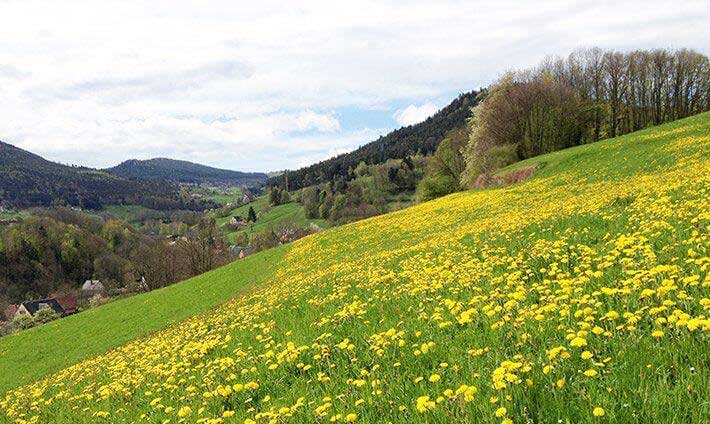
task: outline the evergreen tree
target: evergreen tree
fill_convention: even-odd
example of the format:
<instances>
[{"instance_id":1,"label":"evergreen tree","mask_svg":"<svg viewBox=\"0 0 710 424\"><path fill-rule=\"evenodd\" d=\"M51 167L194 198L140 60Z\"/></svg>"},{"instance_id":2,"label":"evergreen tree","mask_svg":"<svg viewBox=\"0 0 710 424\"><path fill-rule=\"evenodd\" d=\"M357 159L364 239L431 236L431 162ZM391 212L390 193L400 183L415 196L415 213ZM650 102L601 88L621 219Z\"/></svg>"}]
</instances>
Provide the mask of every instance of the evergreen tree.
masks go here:
<instances>
[{"instance_id":1,"label":"evergreen tree","mask_svg":"<svg viewBox=\"0 0 710 424\"><path fill-rule=\"evenodd\" d=\"M251 222L256 222L257 218L255 211L251 205L248 212L248 216L247 220Z\"/></svg>"}]
</instances>

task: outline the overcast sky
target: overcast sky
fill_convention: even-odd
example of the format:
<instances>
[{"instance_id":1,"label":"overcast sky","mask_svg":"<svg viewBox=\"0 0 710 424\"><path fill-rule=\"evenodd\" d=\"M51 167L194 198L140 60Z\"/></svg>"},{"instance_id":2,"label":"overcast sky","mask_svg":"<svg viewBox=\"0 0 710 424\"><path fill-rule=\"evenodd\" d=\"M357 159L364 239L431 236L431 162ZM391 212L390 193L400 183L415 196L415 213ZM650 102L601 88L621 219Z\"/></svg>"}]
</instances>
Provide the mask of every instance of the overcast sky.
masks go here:
<instances>
[{"instance_id":1,"label":"overcast sky","mask_svg":"<svg viewBox=\"0 0 710 424\"><path fill-rule=\"evenodd\" d=\"M597 46L622 50L658 47L690 47L708 55L710 48L710 9L707 2L605 1L448 1L412 2L360 1L156 1L64 1L0 0L0 139L56 161L98 167L111 166L130 158L171 157L236 170L263 171L300 167L352 149L401 126L419 122L451 101L457 94L487 85L506 70L533 65L548 55L565 55L577 47Z\"/></svg>"}]
</instances>

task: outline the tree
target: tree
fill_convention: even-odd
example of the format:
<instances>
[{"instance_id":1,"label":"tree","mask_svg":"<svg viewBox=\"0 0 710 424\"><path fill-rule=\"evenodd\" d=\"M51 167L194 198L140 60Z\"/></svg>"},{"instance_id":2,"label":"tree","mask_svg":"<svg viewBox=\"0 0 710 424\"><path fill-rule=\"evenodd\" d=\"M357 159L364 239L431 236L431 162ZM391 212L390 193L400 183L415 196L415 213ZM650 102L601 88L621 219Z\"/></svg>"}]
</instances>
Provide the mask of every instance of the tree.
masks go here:
<instances>
[{"instance_id":1,"label":"tree","mask_svg":"<svg viewBox=\"0 0 710 424\"><path fill-rule=\"evenodd\" d=\"M320 195L319 189L315 186L311 186L303 189L302 192L302 202L305 212L307 218L311 219L319 217Z\"/></svg>"},{"instance_id":2,"label":"tree","mask_svg":"<svg viewBox=\"0 0 710 424\"><path fill-rule=\"evenodd\" d=\"M417 189L417 196L420 201L428 201L456 192L459 188L459 181L449 176L440 174L426 175L420 182Z\"/></svg>"},{"instance_id":3,"label":"tree","mask_svg":"<svg viewBox=\"0 0 710 424\"><path fill-rule=\"evenodd\" d=\"M35 313L34 318L36 325L43 324L53 321L60 318L60 315L53 309L49 307L45 307L40 309Z\"/></svg>"},{"instance_id":4,"label":"tree","mask_svg":"<svg viewBox=\"0 0 710 424\"><path fill-rule=\"evenodd\" d=\"M461 190L461 176L465 168L465 163L463 153L462 153L468 141L468 134L470 130L470 124L457 129L451 130L440 144L437 149L428 162L424 178L419 183L417 187L417 195L420 200L430 200L439 197Z\"/></svg>"},{"instance_id":5,"label":"tree","mask_svg":"<svg viewBox=\"0 0 710 424\"><path fill-rule=\"evenodd\" d=\"M257 221L257 216L255 211L253 207L251 205L248 211L247 221L248 221L253 223Z\"/></svg>"},{"instance_id":6,"label":"tree","mask_svg":"<svg viewBox=\"0 0 710 424\"><path fill-rule=\"evenodd\" d=\"M223 244L222 235L218 228L214 219L210 218L204 218L199 224L195 234L177 243L180 249L187 261L191 275L199 275L212 269L220 263L220 252L225 252Z\"/></svg>"},{"instance_id":7,"label":"tree","mask_svg":"<svg viewBox=\"0 0 710 424\"><path fill-rule=\"evenodd\" d=\"M269 191L269 203L274 206L280 205L282 203L282 199L281 190L279 187L272 187Z\"/></svg>"}]
</instances>

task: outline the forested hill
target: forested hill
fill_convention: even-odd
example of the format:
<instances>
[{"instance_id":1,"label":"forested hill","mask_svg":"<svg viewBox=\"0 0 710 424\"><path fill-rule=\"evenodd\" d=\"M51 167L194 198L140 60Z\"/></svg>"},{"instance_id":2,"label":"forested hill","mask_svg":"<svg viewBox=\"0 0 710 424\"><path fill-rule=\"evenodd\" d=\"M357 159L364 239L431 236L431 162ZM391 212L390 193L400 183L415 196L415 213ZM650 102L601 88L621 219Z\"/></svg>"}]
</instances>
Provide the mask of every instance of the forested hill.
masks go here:
<instances>
[{"instance_id":1,"label":"forested hill","mask_svg":"<svg viewBox=\"0 0 710 424\"><path fill-rule=\"evenodd\" d=\"M132 204L141 205L155 209L201 209L211 206L203 202L181 197L178 185L163 182L147 181L135 181L90 168L68 166L49 161L39 156L6 143L0 142L0 205L7 207L22 208L37 206L74 206L86 209L98 209L107 204Z\"/></svg>"},{"instance_id":2,"label":"forested hill","mask_svg":"<svg viewBox=\"0 0 710 424\"><path fill-rule=\"evenodd\" d=\"M146 160L127 160L114 167L105 170L109 173L130 179L172 181L182 183L205 183L239 185L253 185L265 182L268 177L265 173L249 173L215 168L186 161L163 158L157 158Z\"/></svg>"},{"instance_id":3,"label":"forested hill","mask_svg":"<svg viewBox=\"0 0 710 424\"><path fill-rule=\"evenodd\" d=\"M480 92L472 91L460 95L448 105L432 116L420 123L398 129L349 153L342 154L310 166L293 171L288 171L280 175L269 179L268 186L283 186L287 178L289 190L295 190L304 187L332 180L338 176L347 178L349 169L354 169L361 161L371 164L383 163L389 159L401 159L419 152L423 154L430 154L434 152L448 130L462 126L470 115L470 108L476 104Z\"/></svg>"}]
</instances>

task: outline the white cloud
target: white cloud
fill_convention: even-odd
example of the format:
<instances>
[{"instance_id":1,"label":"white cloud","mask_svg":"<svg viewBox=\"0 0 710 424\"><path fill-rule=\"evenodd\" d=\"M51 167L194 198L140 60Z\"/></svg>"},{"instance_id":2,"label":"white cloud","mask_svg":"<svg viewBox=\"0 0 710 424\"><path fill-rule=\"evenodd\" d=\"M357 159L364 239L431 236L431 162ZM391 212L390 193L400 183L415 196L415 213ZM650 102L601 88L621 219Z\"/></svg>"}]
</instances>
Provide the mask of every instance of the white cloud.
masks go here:
<instances>
[{"instance_id":1,"label":"white cloud","mask_svg":"<svg viewBox=\"0 0 710 424\"><path fill-rule=\"evenodd\" d=\"M531 65L550 54L565 54L579 46L597 45L607 48L690 47L707 54L710 49L707 33L710 13L705 1L671 2L658 0L613 2L587 0L523 3L511 0L485 2L437 1L393 2L370 0L355 2L304 1L299 3L276 1L101 1L0 0L0 139L60 161L95 166L109 166L132 157L168 156L234 169L263 170L294 168L365 143L392 128L417 121L432 112L432 104L443 106L458 93L484 86L508 69ZM361 110L378 111L388 124L357 119ZM401 105L410 105L391 117Z\"/></svg>"},{"instance_id":2,"label":"white cloud","mask_svg":"<svg viewBox=\"0 0 710 424\"><path fill-rule=\"evenodd\" d=\"M438 111L439 108L429 101L420 106L410 105L403 109L396 112L393 116L397 123L403 126L409 126L423 121Z\"/></svg>"}]
</instances>

